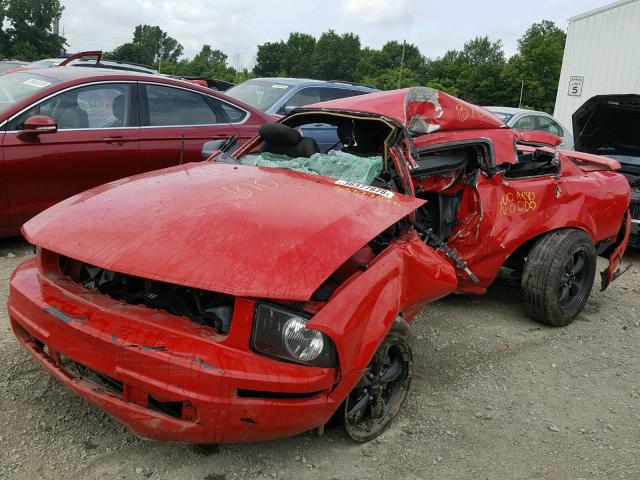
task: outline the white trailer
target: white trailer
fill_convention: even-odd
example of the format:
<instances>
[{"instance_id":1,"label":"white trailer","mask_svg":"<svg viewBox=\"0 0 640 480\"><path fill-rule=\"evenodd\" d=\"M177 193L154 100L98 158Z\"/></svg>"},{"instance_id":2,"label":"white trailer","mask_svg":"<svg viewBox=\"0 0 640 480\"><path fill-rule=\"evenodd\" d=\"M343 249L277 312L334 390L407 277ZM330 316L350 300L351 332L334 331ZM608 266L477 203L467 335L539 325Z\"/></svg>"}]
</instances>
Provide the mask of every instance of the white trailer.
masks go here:
<instances>
[{"instance_id":1,"label":"white trailer","mask_svg":"<svg viewBox=\"0 0 640 480\"><path fill-rule=\"evenodd\" d=\"M556 101L554 115L562 124L571 127L573 113L594 95L620 94L640 94L640 0L622 0L568 19L568 31Z\"/></svg>"}]
</instances>

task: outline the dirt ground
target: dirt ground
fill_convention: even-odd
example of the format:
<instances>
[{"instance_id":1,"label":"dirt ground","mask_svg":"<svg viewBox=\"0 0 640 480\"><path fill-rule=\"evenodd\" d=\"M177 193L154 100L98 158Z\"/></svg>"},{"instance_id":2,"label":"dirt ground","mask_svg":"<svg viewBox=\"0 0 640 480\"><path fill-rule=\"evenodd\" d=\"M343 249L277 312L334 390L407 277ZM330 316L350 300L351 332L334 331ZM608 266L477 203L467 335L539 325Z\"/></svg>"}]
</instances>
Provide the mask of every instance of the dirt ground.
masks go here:
<instances>
[{"instance_id":1,"label":"dirt ground","mask_svg":"<svg viewBox=\"0 0 640 480\"><path fill-rule=\"evenodd\" d=\"M368 444L353 444L338 427L329 429L321 436L311 433L284 440L242 445L199 447L142 441L106 414L82 401L55 381L20 348L12 333L3 307L0 322L0 478L166 479L229 480L238 478L335 479L435 479L462 478L485 479L640 479L640 251L626 255L633 267L604 293L593 292L584 313L570 327L559 329L543 327L526 318L520 306L518 289L496 284L485 297L452 296L429 306L414 322L415 348L415 374L410 396L399 419L382 437ZM22 239L0 240L0 296L6 298L9 275L17 264L32 253Z\"/></svg>"}]
</instances>

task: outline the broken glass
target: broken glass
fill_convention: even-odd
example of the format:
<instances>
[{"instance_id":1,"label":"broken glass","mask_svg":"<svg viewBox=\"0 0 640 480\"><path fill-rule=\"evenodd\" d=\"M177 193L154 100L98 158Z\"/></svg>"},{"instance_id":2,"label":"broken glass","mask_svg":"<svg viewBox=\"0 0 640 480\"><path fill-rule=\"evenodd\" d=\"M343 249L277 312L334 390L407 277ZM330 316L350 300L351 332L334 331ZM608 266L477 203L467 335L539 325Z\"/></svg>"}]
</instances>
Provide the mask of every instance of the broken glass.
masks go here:
<instances>
[{"instance_id":1,"label":"broken glass","mask_svg":"<svg viewBox=\"0 0 640 480\"><path fill-rule=\"evenodd\" d=\"M363 157L340 151L332 150L326 153L317 153L309 157L302 157L294 158L284 155L265 152L247 155L240 160L242 164L287 169L314 175L320 175L348 181L370 184L382 171L383 162L381 156Z\"/></svg>"}]
</instances>

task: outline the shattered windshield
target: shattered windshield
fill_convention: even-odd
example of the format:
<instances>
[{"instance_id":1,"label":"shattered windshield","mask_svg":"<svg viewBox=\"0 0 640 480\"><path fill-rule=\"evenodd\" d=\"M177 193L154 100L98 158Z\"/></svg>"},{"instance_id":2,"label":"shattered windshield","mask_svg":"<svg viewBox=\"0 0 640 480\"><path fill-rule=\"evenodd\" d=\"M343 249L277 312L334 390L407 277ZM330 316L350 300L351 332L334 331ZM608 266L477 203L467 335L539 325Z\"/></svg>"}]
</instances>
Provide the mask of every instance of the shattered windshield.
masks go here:
<instances>
[{"instance_id":1,"label":"shattered windshield","mask_svg":"<svg viewBox=\"0 0 640 480\"><path fill-rule=\"evenodd\" d=\"M290 119L291 125L280 123L265 124L260 129L261 144L258 151L253 151L240 159L242 164L263 167L286 169L313 175L317 175L369 185L378 182L378 186L385 184L385 180L379 178L387 166L388 146L386 142L393 130L390 125L378 119L338 116L322 113L296 114Z\"/></svg>"},{"instance_id":2,"label":"shattered windshield","mask_svg":"<svg viewBox=\"0 0 640 480\"><path fill-rule=\"evenodd\" d=\"M364 184L371 184L376 177L382 172L383 165L382 156L364 157L337 150L332 150L326 153L316 153L308 157L291 158L285 155L266 152L248 155L242 158L241 163L251 165L292 170L314 175L320 175L352 182L356 182Z\"/></svg>"},{"instance_id":3,"label":"shattered windshield","mask_svg":"<svg viewBox=\"0 0 640 480\"><path fill-rule=\"evenodd\" d=\"M291 86L276 81L262 80L249 80L228 90L224 93L251 106L260 110L265 111L272 107L285 93L291 89Z\"/></svg>"}]
</instances>

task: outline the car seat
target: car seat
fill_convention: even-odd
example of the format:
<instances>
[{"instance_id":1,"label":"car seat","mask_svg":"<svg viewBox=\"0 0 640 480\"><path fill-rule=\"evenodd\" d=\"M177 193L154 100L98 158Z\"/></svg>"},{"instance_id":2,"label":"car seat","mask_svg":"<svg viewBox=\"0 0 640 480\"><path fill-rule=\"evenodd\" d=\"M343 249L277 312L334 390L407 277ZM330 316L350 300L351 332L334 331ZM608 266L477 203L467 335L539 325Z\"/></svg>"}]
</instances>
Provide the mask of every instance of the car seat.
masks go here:
<instances>
[{"instance_id":1,"label":"car seat","mask_svg":"<svg viewBox=\"0 0 640 480\"><path fill-rule=\"evenodd\" d=\"M77 95L63 95L60 103L57 108L56 119L58 125L58 129L65 129L88 128L89 124L87 112L79 107L77 99Z\"/></svg>"},{"instance_id":2,"label":"car seat","mask_svg":"<svg viewBox=\"0 0 640 480\"><path fill-rule=\"evenodd\" d=\"M114 121L112 127L125 127L126 103L126 98L124 94L120 94L113 100L112 107L112 111L114 116L115 116L118 122Z\"/></svg>"},{"instance_id":3,"label":"car seat","mask_svg":"<svg viewBox=\"0 0 640 480\"><path fill-rule=\"evenodd\" d=\"M338 126L337 131L338 137L343 146L341 151L359 156L365 156L367 157L380 155L383 145L385 130L385 126L372 122L368 122L368 124L342 124Z\"/></svg>"},{"instance_id":4,"label":"car seat","mask_svg":"<svg viewBox=\"0 0 640 480\"><path fill-rule=\"evenodd\" d=\"M320 151L319 147L315 139L308 137L304 137L295 129L285 125L277 123L269 123L261 126L259 130L259 134L263 141L260 151L263 153L269 153L285 155L294 158L303 157L307 158Z\"/></svg>"}]
</instances>

